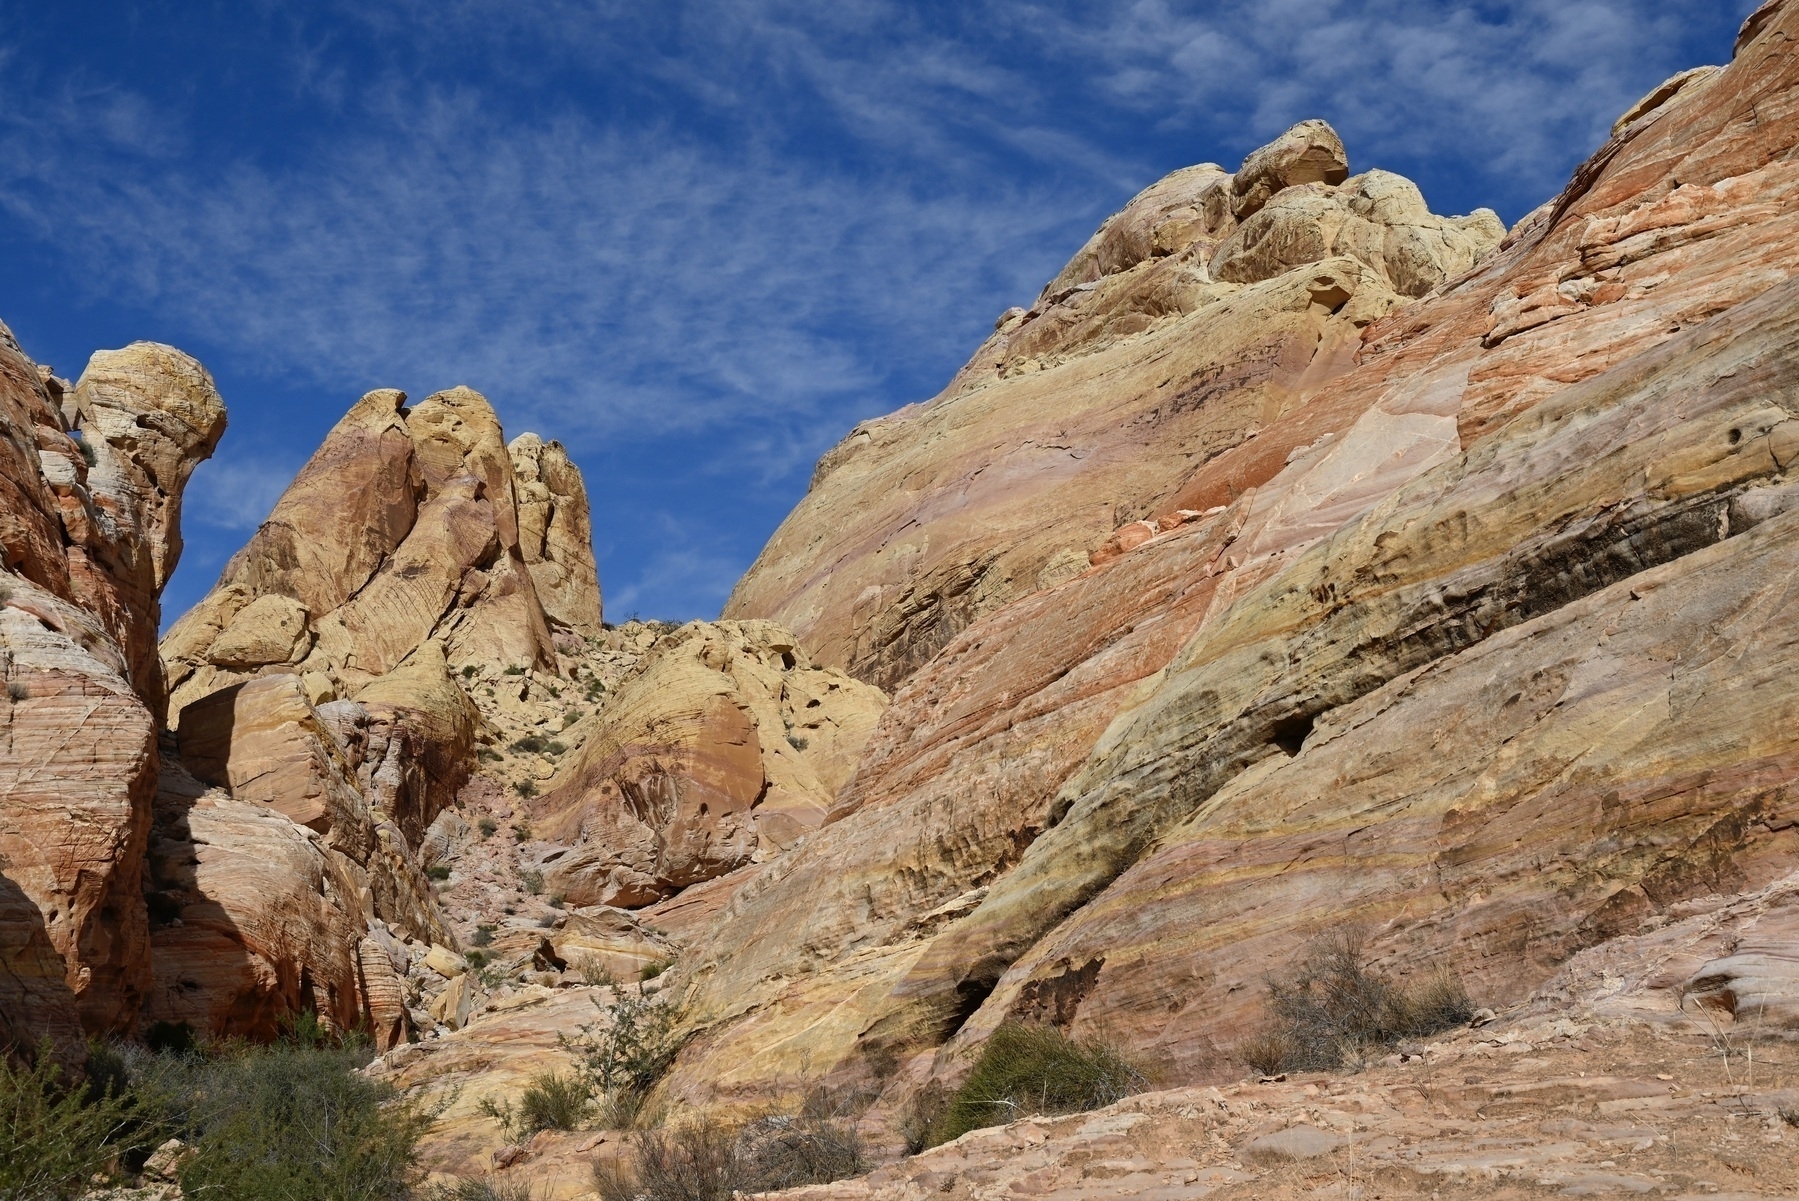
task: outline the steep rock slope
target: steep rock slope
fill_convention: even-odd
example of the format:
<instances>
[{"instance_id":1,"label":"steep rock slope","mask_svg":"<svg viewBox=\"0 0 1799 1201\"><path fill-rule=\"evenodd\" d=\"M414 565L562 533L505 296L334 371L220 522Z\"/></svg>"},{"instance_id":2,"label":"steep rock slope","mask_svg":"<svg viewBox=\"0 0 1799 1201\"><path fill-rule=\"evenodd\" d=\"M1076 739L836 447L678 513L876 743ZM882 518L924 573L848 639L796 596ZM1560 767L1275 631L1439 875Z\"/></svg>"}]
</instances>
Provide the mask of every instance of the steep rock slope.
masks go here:
<instances>
[{"instance_id":1,"label":"steep rock slope","mask_svg":"<svg viewBox=\"0 0 1799 1201\"><path fill-rule=\"evenodd\" d=\"M396 391L370 392L339 422L211 593L173 627L162 648L178 709L171 719L183 770L166 773L156 808L152 888L156 925L155 990L146 1015L221 1034L270 1035L282 1015L308 1006L342 1028L365 1021L387 1041L403 1035L410 1020L400 979L433 946L447 963L457 942L419 858L427 834L472 774L485 722L460 681L488 668L559 670L555 641L579 646L582 631L600 629L600 603L582 478L559 446L526 434L507 447L492 408L477 393L458 387L408 409Z\"/></svg>"},{"instance_id":2,"label":"steep rock slope","mask_svg":"<svg viewBox=\"0 0 1799 1201\"><path fill-rule=\"evenodd\" d=\"M879 690L831 669L814 667L792 634L770 622L695 623L663 637L611 699L564 781L532 807L535 829L555 846L541 860L551 887L575 904L647 906L686 887L772 857L821 824L886 704Z\"/></svg>"},{"instance_id":3,"label":"steep rock slope","mask_svg":"<svg viewBox=\"0 0 1799 1201\"><path fill-rule=\"evenodd\" d=\"M0 538L7 575L0 583L0 658L6 682L0 755L0 1041L25 1050L46 1036L68 1053L88 1034L129 1028L150 985L149 942L142 883L158 761L156 731L166 694L154 651L159 592L178 560L180 494L195 464L209 455L224 430L225 410L204 369L177 350L145 343L97 354L73 388L27 359L9 333L0 326Z\"/></svg>"},{"instance_id":4,"label":"steep rock slope","mask_svg":"<svg viewBox=\"0 0 1799 1201\"><path fill-rule=\"evenodd\" d=\"M1091 571L978 619L900 689L832 823L743 886L708 942L681 969L699 1039L677 1083L699 1095L768 1078L931 1046L966 1023L970 1040L1014 1011L1153 1041L1186 1071L1218 1066L1244 1023L1267 952L1349 917L1377 926L1376 950L1407 971L1470 935L1469 975L1499 992L1526 986L1571 952L1706 888L1750 887L1785 860L1783 672L1758 673L1754 687L1651 668L1681 646L1678 622L1613 683L1650 714L1657 688L1729 693L1717 712L1754 731L1736 756L1713 726L1535 729L1544 763L1607 762L1618 784L1558 811L1546 766L1485 777L1477 764L1504 761L1548 677L1588 678L1557 638L1604 640L1613 624L1577 606L1628 606L1633 576L1678 594L1681 572L1703 570L1724 603L1779 605L1757 582L1783 511L1792 379L1789 277L1799 256L1796 10L1773 3L1749 27L1732 66L1662 92L1473 272L1354 331L1281 411L1143 504L1149 520L1095 536ZM1494 698L1505 719L1455 725L1454 757L1396 731L1445 728L1449 693L1501 670L1483 640L1509 630L1497 646L1548 673ZM821 548L771 542L760 578L854 557L855 530ZM1369 263L1334 259L1247 286L1314 294L1322 274L1364 282ZM1032 376L1084 395L1095 354ZM1487 850L1478 833L1502 813L1526 830ZM1718 772L1732 757L1771 765L1730 784ZM1413 673L1441 662L1421 679L1444 691L1402 704ZM1740 655L1760 636L1719 611ZM1183 324L1183 341L1207 353L1214 327ZM1392 838L1392 866L1357 858ZM1545 866L1510 845L1541 837ZM1659 798L1639 811L1621 799L1635 787ZM952 396L919 412L947 414L970 401ZM1717 775L1715 792L1675 783ZM1462 764L1462 784L1430 783ZM1218 337L1240 338L1219 309ZM1318 905L1340 888L1345 912ZM1334 185L1298 184L1298 200ZM1450 896L1437 881L1460 864ZM1206 403L1235 403L1228 385Z\"/></svg>"},{"instance_id":5,"label":"steep rock slope","mask_svg":"<svg viewBox=\"0 0 1799 1201\"><path fill-rule=\"evenodd\" d=\"M982 614L1084 571L1094 548L1119 525L1145 516L1200 467L1283 417L1350 365L1361 329L1396 305L1464 272L1497 244L1505 231L1491 211L1456 219L1433 216L1412 183L1382 170L1350 177L1344 149L1329 125L1309 121L1253 155L1234 176L1210 164L1178 171L1145 191L1103 226L1027 312L1011 311L950 386L933 401L862 425L821 460L808 495L779 529L735 591L724 616L772 618L792 628L821 661L891 690Z\"/></svg>"}]
</instances>

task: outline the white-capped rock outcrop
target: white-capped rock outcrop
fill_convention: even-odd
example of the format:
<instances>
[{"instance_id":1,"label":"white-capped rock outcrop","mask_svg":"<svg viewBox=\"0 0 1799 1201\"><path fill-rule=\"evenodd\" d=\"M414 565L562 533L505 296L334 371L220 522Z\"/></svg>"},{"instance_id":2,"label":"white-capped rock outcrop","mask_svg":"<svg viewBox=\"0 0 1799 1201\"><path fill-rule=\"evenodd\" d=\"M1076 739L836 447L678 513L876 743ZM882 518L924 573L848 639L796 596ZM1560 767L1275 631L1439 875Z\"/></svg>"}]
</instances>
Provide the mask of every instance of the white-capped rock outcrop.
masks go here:
<instances>
[{"instance_id":1,"label":"white-capped rock outcrop","mask_svg":"<svg viewBox=\"0 0 1799 1201\"><path fill-rule=\"evenodd\" d=\"M1382 170L1351 177L1340 141L1328 125L1313 120L1251 155L1235 176L1211 164L1182 169L1151 186L1102 226L1027 311L1010 311L947 389L931 401L861 425L821 460L810 490L736 588L724 616L776 620L791 628L821 662L891 690L982 615L1085 571L1093 552L1119 527L1149 516L1197 470L1296 410L1352 366L1371 321L1465 273L1493 251L1506 231L1490 210L1459 219L1435 216L1412 183Z\"/></svg>"}]
</instances>

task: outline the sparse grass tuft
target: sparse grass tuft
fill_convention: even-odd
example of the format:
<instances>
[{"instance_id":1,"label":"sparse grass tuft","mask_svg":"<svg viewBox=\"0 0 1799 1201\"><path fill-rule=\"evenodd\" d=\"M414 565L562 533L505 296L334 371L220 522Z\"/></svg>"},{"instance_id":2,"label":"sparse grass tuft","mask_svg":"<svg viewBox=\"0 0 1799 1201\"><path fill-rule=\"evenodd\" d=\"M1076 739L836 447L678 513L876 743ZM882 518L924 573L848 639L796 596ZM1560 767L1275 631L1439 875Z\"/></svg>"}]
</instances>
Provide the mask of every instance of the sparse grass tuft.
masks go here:
<instances>
[{"instance_id":1,"label":"sparse grass tuft","mask_svg":"<svg viewBox=\"0 0 1799 1201\"><path fill-rule=\"evenodd\" d=\"M1330 933L1311 943L1296 969L1288 976L1267 981L1267 1001L1272 1021L1268 1028L1238 1048L1244 1063L1267 1076L1293 1071L1330 1070L1361 1059L1370 1048L1391 1046L1404 1039L1422 1037L1468 1023L1475 1008L1461 982L1447 975L1432 977L1412 992L1370 971L1364 963L1364 941L1356 931Z\"/></svg>"},{"instance_id":2,"label":"sparse grass tuft","mask_svg":"<svg viewBox=\"0 0 1799 1201\"><path fill-rule=\"evenodd\" d=\"M453 1184L435 1184L420 1194L425 1201L535 1201L531 1184L526 1181L509 1181L490 1177L485 1179L468 1178L460 1179Z\"/></svg>"},{"instance_id":3,"label":"sparse grass tuft","mask_svg":"<svg viewBox=\"0 0 1799 1201\"><path fill-rule=\"evenodd\" d=\"M6 691L9 699L15 703L29 699L31 695L29 687L25 682L17 680L7 682Z\"/></svg>"},{"instance_id":4,"label":"sparse grass tuft","mask_svg":"<svg viewBox=\"0 0 1799 1201\"><path fill-rule=\"evenodd\" d=\"M1030 1114L1058 1114L1080 1112L1111 1104L1148 1086L1147 1075L1116 1048L1098 1040L1074 1040L1054 1028L1006 1022L990 1035L969 1077L951 1099L929 1132L927 1146L939 1145L974 1129L1003 1124Z\"/></svg>"},{"instance_id":5,"label":"sparse grass tuft","mask_svg":"<svg viewBox=\"0 0 1799 1201\"><path fill-rule=\"evenodd\" d=\"M491 1097L481 1099L480 1108L482 1113L499 1121L509 1141L520 1145L541 1129L574 1130L587 1120L594 1108L594 1095L592 1085L579 1075L547 1072L535 1075L520 1095L517 1106L509 1101L497 1102Z\"/></svg>"},{"instance_id":6,"label":"sparse grass tuft","mask_svg":"<svg viewBox=\"0 0 1799 1201\"><path fill-rule=\"evenodd\" d=\"M591 986L617 988L618 982L615 976L607 969L603 960L594 955L581 955L570 958L570 968L581 976L584 982Z\"/></svg>"}]
</instances>

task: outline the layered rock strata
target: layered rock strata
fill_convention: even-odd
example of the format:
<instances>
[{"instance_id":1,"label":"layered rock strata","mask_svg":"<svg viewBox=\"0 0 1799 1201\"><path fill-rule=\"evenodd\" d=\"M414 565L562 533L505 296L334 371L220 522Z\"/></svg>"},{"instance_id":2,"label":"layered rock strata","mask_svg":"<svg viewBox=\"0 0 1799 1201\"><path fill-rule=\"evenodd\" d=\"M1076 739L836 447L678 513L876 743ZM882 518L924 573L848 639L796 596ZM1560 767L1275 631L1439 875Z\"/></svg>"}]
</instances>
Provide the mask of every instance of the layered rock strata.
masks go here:
<instances>
[{"instance_id":1,"label":"layered rock strata","mask_svg":"<svg viewBox=\"0 0 1799 1201\"><path fill-rule=\"evenodd\" d=\"M1439 963L1457 946L1469 980L1505 999L1575 953L1706 891L1754 888L1791 862L1785 672L1777 621L1785 528L1794 295L1787 281L1799 256L1797 11L1775 3L1757 17L1730 67L1644 105L1571 181L1473 269L1419 301L1344 322L1362 294L1395 295L1393 266L1352 257L1296 266L1233 295L1232 315L1180 322L1030 375L1042 412L1078 411L1101 377L1128 394L1144 364L1222 353L1241 365L1212 375L1201 412L1260 405L1272 377L1245 353L1295 312L1269 303L1247 333L1233 324L1256 296L1302 295L1339 305L1285 400L1193 460L1179 438L1139 452L1127 425L1092 454L1181 461L1134 521L1095 535L1072 578L974 619L900 689L830 824L739 888L721 920L680 968L696 1029L678 1086L699 1097L780 1075L882 1061L964 1030L937 1068L953 1073L962 1046L1011 1013L1151 1045L1183 1074L1228 1070L1271 953L1349 919L1372 928L1375 952L1400 973ZM820 599L861 564L880 540L852 524L813 543L778 535L738 597L774 596L769 580L810 581L803 622L850 659L855 604ZM860 432L825 461L810 506L865 457L884 488L885 453L938 422L974 431L1005 382L976 387L980 358L943 399ZM1316 208L1366 185L1349 179L1272 190L1256 214ZM1027 536L998 521L954 569L1003 560ZM980 508L980 484L944 509L946 524Z\"/></svg>"},{"instance_id":2,"label":"layered rock strata","mask_svg":"<svg viewBox=\"0 0 1799 1201\"><path fill-rule=\"evenodd\" d=\"M146 343L96 354L77 386L28 361L9 332L0 326L0 549L7 575L0 582L0 667L5 677L4 752L0 757L0 1038L27 1052L42 1037L72 1055L84 1036L130 1028L150 986L148 930L141 883L158 762L156 731L166 697L154 644L159 618L158 595L180 556L178 522L182 490L194 466L210 454L224 428L225 410L205 370L178 350Z\"/></svg>"},{"instance_id":3,"label":"layered rock strata","mask_svg":"<svg viewBox=\"0 0 1799 1201\"><path fill-rule=\"evenodd\" d=\"M1210 164L1180 170L1144 191L1096 233L1028 311L1011 311L950 386L933 401L860 426L821 460L809 494L783 524L733 594L724 616L771 618L792 628L823 662L891 690L980 616L1083 572L1095 547L1118 526L1149 514L1197 469L1305 404L1353 362L1363 328L1389 310L1464 273L1495 248L1505 231L1491 211L1457 219L1432 215L1412 183L1382 170L1352 177L1338 136L1323 122L1307 122L1251 156L1234 176Z\"/></svg>"}]
</instances>

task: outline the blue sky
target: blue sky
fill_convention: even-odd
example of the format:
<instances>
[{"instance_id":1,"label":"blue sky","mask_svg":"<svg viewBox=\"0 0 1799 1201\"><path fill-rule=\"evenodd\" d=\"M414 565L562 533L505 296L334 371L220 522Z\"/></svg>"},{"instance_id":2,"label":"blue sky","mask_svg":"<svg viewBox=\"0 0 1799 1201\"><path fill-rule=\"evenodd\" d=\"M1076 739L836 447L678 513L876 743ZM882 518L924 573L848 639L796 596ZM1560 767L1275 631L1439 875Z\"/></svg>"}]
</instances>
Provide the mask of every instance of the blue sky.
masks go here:
<instances>
[{"instance_id":1,"label":"blue sky","mask_svg":"<svg viewBox=\"0 0 1799 1201\"><path fill-rule=\"evenodd\" d=\"M177 3L0 0L0 314L34 357L73 377L91 350L145 338L179 345L209 365L231 410L230 432L189 493L186 557L164 600L170 619L200 597L333 422L366 389L397 385L416 397L463 382L491 397L511 434L530 429L567 443L589 481L608 616L710 617L804 487L814 460L857 421L933 395L1010 304L1025 304L1106 215L1167 170L1210 159L1228 166L1296 120L1321 115L1339 127L1357 170L1378 165L1414 177L1438 212L1493 206L1510 222L1551 195L1628 104L1676 69L1723 60L1753 0L1016 0L307 0L181 0Z\"/></svg>"}]
</instances>

